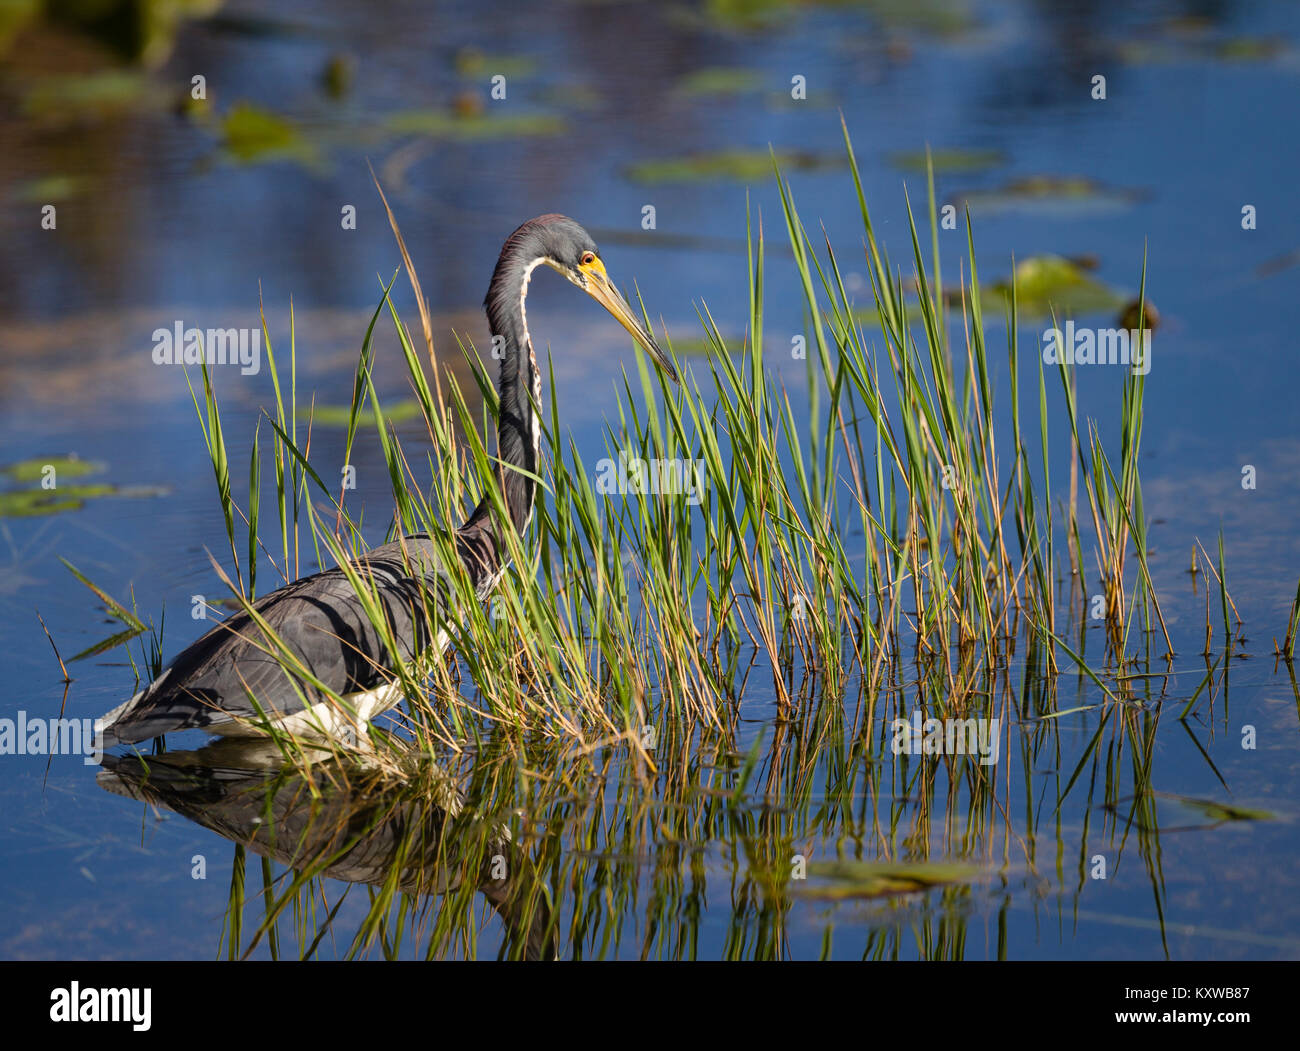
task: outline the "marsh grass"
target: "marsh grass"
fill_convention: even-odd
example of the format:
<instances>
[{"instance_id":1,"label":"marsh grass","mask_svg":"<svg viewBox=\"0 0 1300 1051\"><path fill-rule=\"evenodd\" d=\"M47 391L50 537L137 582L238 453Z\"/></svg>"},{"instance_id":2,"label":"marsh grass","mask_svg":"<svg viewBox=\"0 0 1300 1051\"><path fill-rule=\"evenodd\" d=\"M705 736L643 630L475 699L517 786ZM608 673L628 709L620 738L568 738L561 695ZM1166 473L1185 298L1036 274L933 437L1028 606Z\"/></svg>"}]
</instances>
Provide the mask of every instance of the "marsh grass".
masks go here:
<instances>
[{"instance_id":1,"label":"marsh grass","mask_svg":"<svg viewBox=\"0 0 1300 1051\"><path fill-rule=\"evenodd\" d=\"M761 221L748 224L748 314L743 341L728 341L706 305L698 310L708 350L672 389L638 354L605 431L605 454L703 462L700 506L672 496L598 493L595 472L566 432L552 373L541 423L547 463L529 536L514 532L499 496L495 381L471 340L457 340L474 382L468 391L440 367L420 283L392 211L388 212L421 317L421 349L398 314L389 277L363 337L346 418L344 463L372 426L393 496L390 539L426 531L438 546L451 583L444 610L431 592L427 612L451 633L449 655L396 671L406 708L354 742L295 740L266 724L289 779L320 809L336 794L444 810L436 852L398 843L357 912L325 891L338 849L264 863L260 891L250 895L245 846L238 836L225 945L229 954L313 955L342 914L358 923L342 955L426 955L474 955L484 923L474 896L485 893L499 916L507 901L483 874L505 840L531 875L515 883L507 905L574 955L607 955L635 924L643 956L693 956L704 876L728 872L734 909L727 956L779 956L792 895L791 857L803 851L855 861L907 860L901 869L821 868L839 881L820 896L843 901L935 887L947 921L917 934L923 955L961 955L965 928L953 924L972 879L923 869L933 850L998 873L1085 873L1089 836L1125 843L1131 826L1163 916L1151 757L1165 700L1187 696L1152 576L1139 470L1145 377L1122 370L1117 421L1086 416L1070 368L1021 353L1015 281L1003 296L1009 399L999 401L969 216L957 288L944 287L932 174L928 177L929 259L908 202L910 245L900 266L878 244L847 130L844 137L879 330L864 331L829 235L811 236L778 169L782 225L805 308L806 394L792 394L771 364L791 343L764 331L767 241ZM251 438L246 506L240 508L218 398L205 365L193 396L222 509L229 553L212 564L240 607L264 629L267 651L308 684L312 675L255 614L254 598L316 567L341 565L392 654L399 651L361 562L367 528L312 460L312 413L298 393L292 306L286 373L262 321L274 399ZM1005 739L1001 765L985 768L974 755L892 756L888 725L915 712L999 719ZM512 557L489 607L475 601L450 530L486 492ZM1221 541L1216 561L1201 553L1218 589L1225 650L1211 663L1209 606L1204 676L1176 717L1213 770L1197 732L1228 699L1231 606ZM391 322L427 437L416 456L400 443L375 386L375 329ZM775 700L764 734L746 736L739 714L754 691ZM867 956L903 955L900 940L871 935ZM1063 830L1063 806L1079 793L1083 827ZM1100 608L1101 651L1088 653L1095 608ZM1300 592L1280 652L1292 654ZM505 955L531 953L528 937L506 941ZM1039 858L1038 837L1056 838L1055 857ZM245 908L257 896L263 913L250 930Z\"/></svg>"},{"instance_id":2,"label":"marsh grass","mask_svg":"<svg viewBox=\"0 0 1300 1051\"><path fill-rule=\"evenodd\" d=\"M1163 915L1161 800L1150 779L1166 682L1138 681L1130 703L1107 706L1089 740L1084 710L1063 705L1058 683L1021 667L982 672L979 683L993 713L1008 721L998 778L963 756L889 756L889 719L906 716L918 700L911 685L890 686L869 704L864 678L841 709L818 703L811 682L793 693L792 717L748 738L734 729L698 728L691 738L656 750L657 770L619 747L580 751L558 736L516 740L499 724L476 746L430 761L417 742L395 735L383 759L327 756L306 767L244 760L233 742L149 759L141 797L168 806L235 842L226 918L217 954L237 958L425 958L499 956L695 958L706 937L706 900L730 902L719 954L727 958L779 958L790 954L788 924L797 910L822 933L825 955L845 955L844 943L832 944L841 909L870 909L869 932L848 954L877 958L959 958L997 929L989 954L1006 955L1006 927L1046 878L1062 890L1033 906L1041 924L1076 926L1095 851L1103 848L1116 863L1135 849ZM1270 813L1208 804L1207 821L1270 820ZM394 778L385 765L405 756L405 777ZM1209 692L1222 696L1227 673L1214 673ZM806 881L796 876L798 858L809 859Z\"/></svg>"},{"instance_id":3,"label":"marsh grass","mask_svg":"<svg viewBox=\"0 0 1300 1051\"><path fill-rule=\"evenodd\" d=\"M699 319L711 352L671 391L639 354L606 431L606 454L703 463L702 499L697 509L678 496L598 494L592 469L565 431L552 375L541 430L550 456L530 537L509 527L497 482L495 382L471 341L457 340L477 389L468 391L438 366L430 317L396 218L388 212L421 317L422 355L391 298L400 270L385 281L362 341L345 421L344 463L371 425L388 473L393 503L390 538L425 531L438 545L452 584L448 610L426 610L450 631L455 658L398 670L412 732L456 749L489 724L571 739L579 748L620 739L642 752L647 733L688 736L693 726L725 727L738 708L735 666L747 654L769 668L780 711L788 718L797 678L815 679L820 697L833 700L863 676L869 697L907 675L945 712L978 707L980 675L1016 660L1049 677L1068 669L1099 687L1109 703L1123 698L1126 673L1155 659L1173 660L1174 649L1152 578L1139 472L1145 376L1121 369L1117 442L1078 405L1071 367L1022 360L1015 280L1004 296L1009 404L998 403L972 227L967 216L959 289L944 288L932 172L927 183L931 257L927 261L909 200L908 278L878 243L847 131L845 148L861 213L867 274L881 330L867 338L829 236L811 237L775 161L785 238L805 304L806 404L798 405L772 368L764 327L767 242L761 222L747 226L749 305L745 339L730 346L705 305ZM322 688L252 607L270 569L279 587L313 566L341 565L392 654L399 650L357 557L367 546L342 489L328 487L311 460L312 412L298 396L296 331L290 306L287 376L261 316L274 401L251 437L246 504L239 506L219 401L206 365L192 393L222 510L230 557L213 568L266 637L264 648L303 681ZM503 529L512 562L489 608L476 603L449 530L485 492ZM400 443L374 384L376 326L386 317L393 327L428 442L414 462ZM1221 542L1218 561L1203 559L1220 584L1225 645L1231 642ZM1098 614L1105 626L1104 652L1086 658L1088 620ZM1056 505L1052 466L1066 456L1069 499ZM273 486L263 498L263 459L269 456Z\"/></svg>"}]
</instances>

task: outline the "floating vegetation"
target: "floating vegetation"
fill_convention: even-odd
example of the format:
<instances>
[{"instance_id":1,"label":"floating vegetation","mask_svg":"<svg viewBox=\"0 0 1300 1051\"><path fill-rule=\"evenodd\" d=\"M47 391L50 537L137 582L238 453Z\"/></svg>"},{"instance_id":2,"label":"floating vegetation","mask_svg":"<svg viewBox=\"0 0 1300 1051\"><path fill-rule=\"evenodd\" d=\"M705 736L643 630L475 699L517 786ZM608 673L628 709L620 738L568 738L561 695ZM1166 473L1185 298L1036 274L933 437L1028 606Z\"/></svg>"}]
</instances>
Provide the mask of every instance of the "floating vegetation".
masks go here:
<instances>
[{"instance_id":1,"label":"floating vegetation","mask_svg":"<svg viewBox=\"0 0 1300 1051\"><path fill-rule=\"evenodd\" d=\"M1261 63L1272 62L1289 54L1291 50L1285 41L1279 38L1242 36L1213 39L1207 36L1199 39L1191 38L1173 39L1137 38L1118 41L1113 45L1115 53L1126 64L1137 66L1216 62L1233 63Z\"/></svg>"},{"instance_id":2,"label":"floating vegetation","mask_svg":"<svg viewBox=\"0 0 1300 1051\"><path fill-rule=\"evenodd\" d=\"M359 409L354 418L352 406L332 406L319 404L309 407L299 407L298 418L318 425L330 427L347 427L362 424L373 426L378 420L373 410ZM392 403L384 409L384 420L394 424L403 423L422 418L422 408L416 399L406 399Z\"/></svg>"},{"instance_id":3,"label":"floating vegetation","mask_svg":"<svg viewBox=\"0 0 1300 1051\"><path fill-rule=\"evenodd\" d=\"M844 0L815 0L812 5L793 0L707 0L698 8L679 5L668 9L671 18L677 23L699 29L728 32L749 32L774 29L803 13L810 5L835 6ZM862 0L864 6L881 25L896 31L916 31L947 35L957 34L968 30L975 24L968 0Z\"/></svg>"},{"instance_id":4,"label":"floating vegetation","mask_svg":"<svg viewBox=\"0 0 1300 1051\"><path fill-rule=\"evenodd\" d=\"M22 201L39 203L58 202L81 196L92 184L90 177L61 174L46 176L23 183L17 189L17 198Z\"/></svg>"},{"instance_id":5,"label":"floating vegetation","mask_svg":"<svg viewBox=\"0 0 1300 1051\"><path fill-rule=\"evenodd\" d=\"M84 119L100 119L143 107L165 108L171 101L170 96L153 84L146 75L131 71L110 70L91 74L65 74L40 78L27 87L22 96L22 112L25 117L62 124Z\"/></svg>"},{"instance_id":6,"label":"floating vegetation","mask_svg":"<svg viewBox=\"0 0 1300 1051\"><path fill-rule=\"evenodd\" d=\"M687 182L701 182L717 180L757 181L770 176L773 160L772 154L766 151L728 150L667 159L643 161L628 166L625 171L629 179L638 183ZM843 159L796 152L780 152L776 154L776 163L785 170L814 171L843 168Z\"/></svg>"},{"instance_id":7,"label":"floating vegetation","mask_svg":"<svg viewBox=\"0 0 1300 1051\"><path fill-rule=\"evenodd\" d=\"M28 517L53 514L82 508L87 500L115 494L114 487L105 484L65 486L57 490L48 491L37 489L0 492L0 517Z\"/></svg>"},{"instance_id":8,"label":"floating vegetation","mask_svg":"<svg viewBox=\"0 0 1300 1051\"><path fill-rule=\"evenodd\" d=\"M54 514L84 507L87 501L104 497L147 498L165 494L167 490L161 487L141 486L118 486L106 483L67 484L64 479L79 478L102 472L105 468L104 464L72 457L53 457L48 459L36 458L0 466L0 476L27 487L0 491L0 517L30 517Z\"/></svg>"},{"instance_id":9,"label":"floating vegetation","mask_svg":"<svg viewBox=\"0 0 1300 1051\"><path fill-rule=\"evenodd\" d=\"M997 188L956 193L950 198L951 202L969 208L976 218L1012 211L1024 211L1066 216L1085 215L1125 210L1143 198L1141 191L1110 188L1086 177L1038 175L1015 179Z\"/></svg>"},{"instance_id":10,"label":"floating vegetation","mask_svg":"<svg viewBox=\"0 0 1300 1051\"><path fill-rule=\"evenodd\" d=\"M561 117L545 113L532 113L486 116L477 110L470 112L462 108L462 112L449 112L430 108L399 111L384 118L383 127L392 134L425 136L433 138L470 141L517 137L554 135L563 131L567 125Z\"/></svg>"},{"instance_id":11,"label":"floating vegetation","mask_svg":"<svg viewBox=\"0 0 1300 1051\"><path fill-rule=\"evenodd\" d=\"M25 482L38 481L53 472L55 476L72 477L83 477L90 474L101 472L104 468L104 464L71 457L35 458L17 462L0 467L0 473L17 482Z\"/></svg>"},{"instance_id":12,"label":"floating vegetation","mask_svg":"<svg viewBox=\"0 0 1300 1051\"><path fill-rule=\"evenodd\" d=\"M240 163L251 164L282 160L291 160L310 166L317 166L322 159L319 150L305 138L297 126L285 118L247 102L240 102L235 104L220 122L221 145L227 156Z\"/></svg>"},{"instance_id":13,"label":"floating vegetation","mask_svg":"<svg viewBox=\"0 0 1300 1051\"><path fill-rule=\"evenodd\" d=\"M1019 320L1039 321L1055 315L1060 318L1112 313L1129 304L1123 315L1124 320L1136 317L1138 304L1092 276L1088 260L1069 259L1053 255L1031 256L1016 263L1011 277L997 280L981 289L981 308L999 319L1005 314L1014 292ZM877 326L881 325L881 315L877 307L854 309L852 318L859 323ZM944 301L949 307L961 308L970 294L969 288L945 290ZM919 299L913 294L904 303L912 320L920 320ZM1145 315L1150 319L1155 308L1147 302ZM1137 328L1143 326L1122 324L1121 328Z\"/></svg>"},{"instance_id":14,"label":"floating vegetation","mask_svg":"<svg viewBox=\"0 0 1300 1051\"><path fill-rule=\"evenodd\" d=\"M1078 316L1113 312L1125 305L1125 296L1094 278L1079 262L1053 255L1043 255L1026 258L1016 263L1012 277L990 284L985 302L986 307L1000 312L1007 307L1014 293L1021 316L1028 318L1047 318L1054 312L1060 316ZM950 295L949 302L957 302L957 298Z\"/></svg>"},{"instance_id":15,"label":"floating vegetation","mask_svg":"<svg viewBox=\"0 0 1300 1051\"><path fill-rule=\"evenodd\" d=\"M971 883L981 877L981 869L964 863L926 862L876 862L840 860L832 862L813 862L808 865L808 876L820 878L800 887L799 892L803 896L836 900L859 898L872 898L917 893L948 884Z\"/></svg>"},{"instance_id":16,"label":"floating vegetation","mask_svg":"<svg viewBox=\"0 0 1300 1051\"><path fill-rule=\"evenodd\" d=\"M691 72L678 80L673 89L674 93L685 98L699 98L737 95L755 92L762 88L767 79L756 71L740 67L706 67Z\"/></svg>"},{"instance_id":17,"label":"floating vegetation","mask_svg":"<svg viewBox=\"0 0 1300 1051\"><path fill-rule=\"evenodd\" d=\"M1275 37L1253 37L1244 36L1229 38L1216 42L1211 49L1217 58L1227 61L1257 62L1271 60L1287 52L1288 47L1282 39Z\"/></svg>"}]
</instances>

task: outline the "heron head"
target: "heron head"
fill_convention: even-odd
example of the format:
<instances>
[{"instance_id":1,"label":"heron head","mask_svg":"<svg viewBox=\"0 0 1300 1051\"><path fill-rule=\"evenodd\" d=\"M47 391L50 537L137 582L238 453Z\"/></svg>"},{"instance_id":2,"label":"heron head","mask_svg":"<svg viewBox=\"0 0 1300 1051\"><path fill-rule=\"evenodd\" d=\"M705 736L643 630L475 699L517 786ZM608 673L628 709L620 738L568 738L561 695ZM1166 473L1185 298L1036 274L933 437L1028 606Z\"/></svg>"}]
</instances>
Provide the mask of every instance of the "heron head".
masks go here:
<instances>
[{"instance_id":1,"label":"heron head","mask_svg":"<svg viewBox=\"0 0 1300 1051\"><path fill-rule=\"evenodd\" d=\"M675 384L679 379L673 363L608 275L598 247L587 231L572 219L556 215L537 220L544 245L544 261L604 306L654 359Z\"/></svg>"}]
</instances>

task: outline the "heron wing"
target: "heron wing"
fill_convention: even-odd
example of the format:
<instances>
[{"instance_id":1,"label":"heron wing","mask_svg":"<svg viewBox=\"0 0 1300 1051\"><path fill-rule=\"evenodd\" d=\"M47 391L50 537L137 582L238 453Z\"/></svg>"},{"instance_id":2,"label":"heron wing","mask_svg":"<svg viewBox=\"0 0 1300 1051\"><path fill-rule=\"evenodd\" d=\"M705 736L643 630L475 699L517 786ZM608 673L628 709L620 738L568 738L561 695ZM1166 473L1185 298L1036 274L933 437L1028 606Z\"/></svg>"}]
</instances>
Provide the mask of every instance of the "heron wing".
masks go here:
<instances>
[{"instance_id":1,"label":"heron wing","mask_svg":"<svg viewBox=\"0 0 1300 1051\"><path fill-rule=\"evenodd\" d=\"M333 569L294 582L253 603L257 616L306 669L307 677L287 666L279 648L250 614L242 610L212 629L180 653L150 687L104 719L105 730L119 742L131 743L174 731L228 721L232 717L256 720L258 706L271 718L284 718L330 697L373 689L389 679L395 667L394 657L343 570ZM408 663L427 650L436 638L447 592L446 581L431 569L427 551L417 551L418 563L407 559L400 544L388 544L353 564L376 595L402 661Z\"/></svg>"}]
</instances>

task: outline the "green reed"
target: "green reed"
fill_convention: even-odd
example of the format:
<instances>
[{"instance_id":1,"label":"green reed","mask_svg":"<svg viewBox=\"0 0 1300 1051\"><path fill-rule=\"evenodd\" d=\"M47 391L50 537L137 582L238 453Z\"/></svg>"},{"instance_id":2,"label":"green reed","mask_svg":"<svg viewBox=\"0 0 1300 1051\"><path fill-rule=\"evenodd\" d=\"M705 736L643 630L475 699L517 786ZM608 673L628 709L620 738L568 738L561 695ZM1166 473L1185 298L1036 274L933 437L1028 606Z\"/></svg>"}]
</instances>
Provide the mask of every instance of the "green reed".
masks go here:
<instances>
[{"instance_id":1,"label":"green reed","mask_svg":"<svg viewBox=\"0 0 1300 1051\"><path fill-rule=\"evenodd\" d=\"M457 340L470 378L464 386L442 368L413 262L389 213L422 323L414 338L393 300L399 271L381 282L354 370L343 461L373 440L392 496L387 538L425 530L439 548L451 590L425 595L426 615L452 635L448 655L397 670L406 710L354 744L290 739L270 726L273 773L246 790L251 801L288 800L296 817L245 828L216 812L211 827L236 840L222 954L306 957L472 957L495 938L501 955L696 957L707 899L732 903L722 954L736 958L787 956L791 911L818 905L824 955L954 958L985 951L970 903L984 885L1024 888L999 900L992 954L1005 955L1009 909L1023 900L1053 926L1076 925L1091 857L1101 848L1115 864L1136 849L1163 923L1164 885L1152 766L1163 701L1213 769L1198 733L1226 712L1232 660L1224 550L1200 560L1214 580L1224 648L1189 682L1157 658L1173 649L1151 577L1139 474L1145 377L1124 374L1117 420L1087 418L1068 367L1025 361L1014 282L1005 300L1006 348L989 341L970 217L957 282L944 281L931 176L929 259L911 213L904 264L892 263L877 237L846 133L878 333L864 330L829 236L812 237L779 170L780 222L805 308L801 333L772 333L763 308L772 266L762 220L747 223L748 297L741 340L702 306L699 319L710 351L671 388L639 353L611 403L602 454L703 463L699 506L672 495L600 493L596 467L566 434L553 374L548 374L538 504L527 536L514 532L499 496L494 377L470 339ZM341 566L391 654L398 649L359 556L377 534L312 446L312 421L297 379L297 341L291 304L287 361L262 325L274 401L250 437L247 499L241 508L216 391L205 367L192 393L220 501L230 557L213 562L241 609L263 628L266 652L319 688L290 647L258 619L254 599L316 567ZM968 754L896 754L890 724L916 713L1000 720L1002 753L995 768ZM486 493L512 556L490 606L476 602L450 532ZM374 378L402 366L424 424L420 442L399 440ZM838 906L875 908L882 919L849 949L833 930ZM778 702L760 733L737 716L753 696ZM1102 651L1088 653L1093 591L1101 595ZM792 362L805 370L807 393L794 393L780 377ZM391 324L401 361L382 359L378 335ZM136 616L95 589L118 618L143 628ZM1005 403L996 394L1002 353L1011 384ZM1281 652L1291 658L1300 590ZM1047 877L1061 889L1051 901L1032 892ZM922 890L932 895L920 917L906 902ZM791 335L803 336L806 358L791 358Z\"/></svg>"},{"instance_id":2,"label":"green reed","mask_svg":"<svg viewBox=\"0 0 1300 1051\"><path fill-rule=\"evenodd\" d=\"M563 411L552 377L541 423L547 459L529 536L517 535L500 499L494 378L470 340L458 340L473 386L442 370L416 271L392 211L388 212L421 317L422 353L391 299L398 272L381 284L381 300L368 321L355 369L344 449L345 464L363 439L363 411L371 418L393 498L388 537L427 531L448 571L449 595L426 594L426 615L449 631L453 656L390 672L408 699L408 728L429 745L466 746L490 725L590 744L619 739L648 758L647 742L727 726L739 705L737 665L758 658L788 718L803 679L814 679L820 699L835 699L862 678L871 704L906 674L945 712L978 704L977 684L988 670L1015 659L1050 677L1068 663L1113 702L1127 668L1152 659L1151 638L1158 628L1168 658L1174 650L1152 581L1138 469L1145 377L1123 370L1117 450L1107 451L1102 424L1083 415L1069 365L1058 365L1059 395L1040 358L1026 383L1014 283L1004 302L1010 404L997 400L972 224L967 216L960 282L944 289L932 177L928 180L931 259L927 260L909 202L908 277L879 244L847 131L845 145L861 214L865 262L881 332L867 336L829 236L812 238L778 169L782 225L805 308L806 405L793 398L775 368L792 343L764 332L768 250L761 220L747 223L748 304L744 340L729 343L706 306L699 316L711 353L672 388L638 355L606 426L605 455L701 464L698 507L675 495L599 493L596 471L562 430ZM274 403L251 439L246 508L233 499L233 469L215 389L206 366L192 394L217 487L230 551L230 572L217 565L239 606L265 632L265 649L305 683L321 686L255 611L259 562L286 583L312 565L342 567L392 655L399 651L362 562L366 531L349 510L347 489L326 483L311 454L312 419L300 420L296 335L291 305L287 376L262 319ZM511 559L489 608L476 602L450 530L487 493ZM425 430L419 458L411 459L387 416L375 383L377 327L387 313ZM1095 564L1104 613L1105 650L1086 659L1087 578ZM261 461L271 457L277 541L268 542ZM1070 498L1057 513L1051 463L1064 452L1070 466Z\"/></svg>"},{"instance_id":3,"label":"green reed","mask_svg":"<svg viewBox=\"0 0 1300 1051\"><path fill-rule=\"evenodd\" d=\"M748 742L733 729L701 729L691 740L658 747L654 767L616 747L577 751L559 737L516 740L500 726L471 754L450 752L434 764L412 742L393 741L405 775L394 779L377 762L330 759L303 770L273 768L241 785L230 774L245 764L221 743L189 760L199 782L213 766L226 771L221 794L181 791L152 797L236 841L225 947L230 956L427 958L472 957L494 943L500 956L694 958L700 953L705 900L729 903L730 917L719 953L731 959L789 956L787 925L796 911L819 925L828 947L841 909L871 908L875 918L848 952L875 958L958 958L985 953L978 913L991 909L1004 931L1011 907L1032 908L1049 927L1077 925L1095 852L1104 851L1114 867L1135 850L1162 914L1161 833L1157 797L1198 810L1215 822L1268 819L1269 815L1155 792L1151 774L1165 682L1135 681L1096 719L1086 714L1100 705L1067 708L1055 680L1023 667L979 672L980 711L1005 720L999 771L1016 772L1015 783L968 755L889 755L888 719L905 716L918 699L911 686L891 686L869 704L864 679L844 706L818 704L811 684L793 693L791 718ZM263 858L263 879L255 896L246 869L252 853ZM1061 889L1041 901L1029 891L1046 878ZM1211 676L1210 691L1222 696L1227 689L1227 668ZM933 895L923 911L908 902L924 891Z\"/></svg>"}]
</instances>

